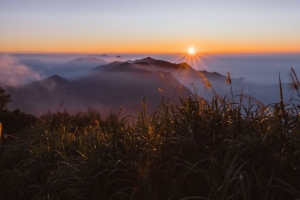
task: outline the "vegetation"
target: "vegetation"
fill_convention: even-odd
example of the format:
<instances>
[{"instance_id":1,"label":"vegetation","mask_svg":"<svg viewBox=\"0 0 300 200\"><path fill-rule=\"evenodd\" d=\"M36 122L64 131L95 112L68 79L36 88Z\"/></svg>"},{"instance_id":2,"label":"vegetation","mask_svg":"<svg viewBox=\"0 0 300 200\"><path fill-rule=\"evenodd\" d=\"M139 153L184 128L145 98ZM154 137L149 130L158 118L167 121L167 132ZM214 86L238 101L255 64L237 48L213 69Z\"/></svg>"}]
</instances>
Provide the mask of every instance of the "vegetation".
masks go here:
<instances>
[{"instance_id":1,"label":"vegetation","mask_svg":"<svg viewBox=\"0 0 300 200\"><path fill-rule=\"evenodd\" d=\"M37 118L32 115L21 112L19 109L17 109L13 111L10 111L6 109L1 112L0 113L0 122L2 123L3 127L3 134L14 134L14 135L18 133L26 127L36 124Z\"/></svg>"},{"instance_id":2,"label":"vegetation","mask_svg":"<svg viewBox=\"0 0 300 200\"><path fill-rule=\"evenodd\" d=\"M7 108L8 103L11 101L10 95L6 95L5 92L5 91L0 85L0 112Z\"/></svg>"},{"instance_id":3,"label":"vegetation","mask_svg":"<svg viewBox=\"0 0 300 200\"><path fill-rule=\"evenodd\" d=\"M221 97L215 94L210 102L195 95L187 98L180 98L180 104L174 104L163 98L161 105L156 112L148 116L146 115L145 100L137 118L125 117L120 114L110 114L103 119L98 111L92 110L71 115L66 112L49 113L39 118L36 124L24 129L16 143L2 151L0 158L0 199L32 199L36 200L73 199L209 199L217 200L226 199L241 199L245 200L256 199L296 199L300 197L300 110L296 98L284 103L283 101L265 106L255 99L243 94L237 96ZM296 76L292 73L292 86L298 91ZM211 87L210 83L204 77L207 87ZM231 84L230 75L226 81Z\"/></svg>"}]
</instances>

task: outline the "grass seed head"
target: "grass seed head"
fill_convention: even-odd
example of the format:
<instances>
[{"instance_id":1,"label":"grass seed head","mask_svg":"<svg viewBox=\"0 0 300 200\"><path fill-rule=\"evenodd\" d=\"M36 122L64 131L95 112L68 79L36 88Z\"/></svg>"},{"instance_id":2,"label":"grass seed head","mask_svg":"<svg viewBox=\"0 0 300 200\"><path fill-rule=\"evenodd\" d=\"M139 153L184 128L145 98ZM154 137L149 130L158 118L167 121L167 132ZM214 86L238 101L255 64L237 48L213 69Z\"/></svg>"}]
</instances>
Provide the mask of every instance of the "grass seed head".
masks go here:
<instances>
[{"instance_id":1,"label":"grass seed head","mask_svg":"<svg viewBox=\"0 0 300 200\"><path fill-rule=\"evenodd\" d=\"M231 79L230 74L231 73L227 72L226 83L230 85L232 83Z\"/></svg>"}]
</instances>

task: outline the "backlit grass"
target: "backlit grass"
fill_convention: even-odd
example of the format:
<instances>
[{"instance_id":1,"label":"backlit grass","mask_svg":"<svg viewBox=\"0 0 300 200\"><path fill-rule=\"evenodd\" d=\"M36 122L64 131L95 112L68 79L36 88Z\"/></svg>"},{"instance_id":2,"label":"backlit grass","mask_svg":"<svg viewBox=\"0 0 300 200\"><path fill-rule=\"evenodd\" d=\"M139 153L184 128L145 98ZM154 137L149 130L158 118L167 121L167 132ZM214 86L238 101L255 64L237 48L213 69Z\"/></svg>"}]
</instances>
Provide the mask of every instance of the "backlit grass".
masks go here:
<instances>
[{"instance_id":1,"label":"backlit grass","mask_svg":"<svg viewBox=\"0 0 300 200\"><path fill-rule=\"evenodd\" d=\"M1 152L0 161L0 198L5 199L33 199L37 200L72 199L196 199L212 199L216 200L227 199L295 199L300 198L300 112L297 102L300 97L295 97L294 101L280 102L264 106L258 100L242 94L238 97L219 97L216 92L211 101L207 101L196 95L186 98L180 98L180 104L172 103L163 98L160 108L151 115L146 115L145 100L137 118L125 117L120 113L101 117L99 111L91 110L72 115L67 112L50 113L39 118L37 124L22 131L19 139L12 145ZM205 83L211 88L210 82ZM233 99L239 99L238 103Z\"/></svg>"}]
</instances>

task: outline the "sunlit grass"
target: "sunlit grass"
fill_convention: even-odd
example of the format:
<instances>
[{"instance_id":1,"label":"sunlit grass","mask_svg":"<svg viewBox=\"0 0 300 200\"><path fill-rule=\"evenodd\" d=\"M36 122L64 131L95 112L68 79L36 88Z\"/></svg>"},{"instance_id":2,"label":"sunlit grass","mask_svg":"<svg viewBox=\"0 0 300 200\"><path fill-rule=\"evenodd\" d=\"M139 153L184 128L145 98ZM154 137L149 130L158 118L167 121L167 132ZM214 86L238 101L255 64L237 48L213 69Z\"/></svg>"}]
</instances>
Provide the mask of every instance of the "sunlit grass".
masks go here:
<instances>
[{"instance_id":1,"label":"sunlit grass","mask_svg":"<svg viewBox=\"0 0 300 200\"><path fill-rule=\"evenodd\" d=\"M151 115L147 115L145 98L137 118L122 116L122 112L102 117L98 111L92 110L71 115L67 112L50 113L40 117L37 124L23 131L21 137L14 145L7 148L0 156L0 198L7 199L217 199L295 199L300 198L300 124L299 107L297 103L279 101L269 105L263 105L257 100L241 93L239 102L235 102L233 94L221 98L214 90L214 96L209 102L196 95L187 98L179 97L180 103L176 104L164 97L158 110ZM203 77L208 89L213 89L208 80ZM231 85L229 73L226 82ZM298 84L292 71L294 84ZM299 100L298 96L294 99Z\"/></svg>"}]
</instances>

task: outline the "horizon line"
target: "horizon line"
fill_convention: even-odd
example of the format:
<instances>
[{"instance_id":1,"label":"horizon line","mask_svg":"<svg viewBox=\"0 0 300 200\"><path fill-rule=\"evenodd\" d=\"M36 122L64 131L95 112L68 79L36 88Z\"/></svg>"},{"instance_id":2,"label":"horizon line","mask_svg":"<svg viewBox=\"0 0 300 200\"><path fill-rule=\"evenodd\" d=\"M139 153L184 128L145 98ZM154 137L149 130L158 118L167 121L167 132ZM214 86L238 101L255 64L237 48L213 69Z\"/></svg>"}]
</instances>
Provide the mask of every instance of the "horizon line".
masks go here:
<instances>
[{"instance_id":1,"label":"horizon line","mask_svg":"<svg viewBox=\"0 0 300 200\"><path fill-rule=\"evenodd\" d=\"M35 54L33 53L40 54L158 54L162 55L173 54L186 54L186 52L93 52L81 51L83 52L77 51L0 51L0 54L18 54L22 53L27 54ZM265 51L259 51L255 52L251 51L247 52L229 52L214 51L210 52L200 52L196 53L199 55L204 54L217 54L230 55L234 54L239 55L248 54L300 54L300 51L283 51L279 52Z\"/></svg>"}]
</instances>

